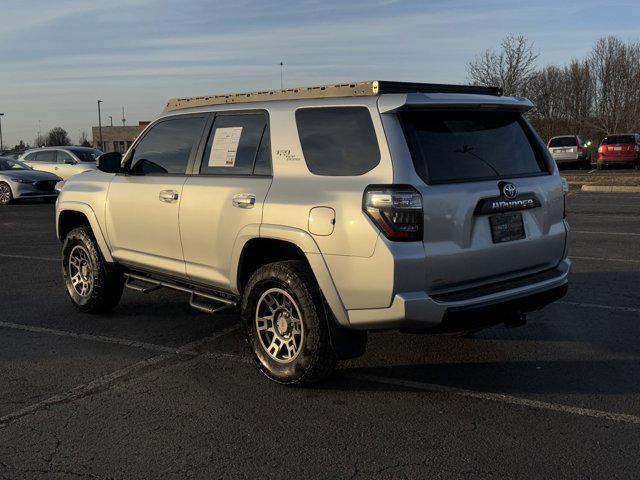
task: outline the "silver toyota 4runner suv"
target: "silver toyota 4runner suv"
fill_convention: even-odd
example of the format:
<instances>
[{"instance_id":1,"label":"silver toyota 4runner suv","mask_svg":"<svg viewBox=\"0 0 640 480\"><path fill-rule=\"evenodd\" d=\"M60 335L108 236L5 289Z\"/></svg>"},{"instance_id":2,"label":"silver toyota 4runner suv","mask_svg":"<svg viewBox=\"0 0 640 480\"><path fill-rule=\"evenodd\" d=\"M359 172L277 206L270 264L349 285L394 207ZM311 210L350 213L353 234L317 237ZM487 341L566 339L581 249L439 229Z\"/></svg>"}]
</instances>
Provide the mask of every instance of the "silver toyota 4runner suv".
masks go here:
<instances>
[{"instance_id":1,"label":"silver toyota 4runner suv","mask_svg":"<svg viewBox=\"0 0 640 480\"><path fill-rule=\"evenodd\" d=\"M494 324L521 325L527 313L565 296L570 262L567 258L566 188L546 147L522 115L533 107L527 99L503 96L497 88L374 81L262 92L169 100L162 117L148 126L124 156L114 152L98 157L98 171L77 175L64 184L56 205L57 234L63 245L62 272L72 304L86 313L105 312L117 306L124 287L147 293L165 286L189 293L191 306L211 314L239 306L248 343L260 370L271 379L284 384L306 384L328 375L339 360L364 354L367 330L394 329L435 333L474 331Z\"/></svg>"}]
</instances>

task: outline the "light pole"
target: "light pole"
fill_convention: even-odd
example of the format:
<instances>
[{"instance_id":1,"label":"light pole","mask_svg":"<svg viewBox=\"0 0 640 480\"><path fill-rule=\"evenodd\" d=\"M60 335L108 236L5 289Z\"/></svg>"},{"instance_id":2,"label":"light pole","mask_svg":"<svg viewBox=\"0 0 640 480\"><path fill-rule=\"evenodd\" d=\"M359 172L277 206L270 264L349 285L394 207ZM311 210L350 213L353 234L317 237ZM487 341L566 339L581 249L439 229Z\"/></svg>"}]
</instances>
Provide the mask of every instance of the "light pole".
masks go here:
<instances>
[{"instance_id":1,"label":"light pole","mask_svg":"<svg viewBox=\"0 0 640 480\"><path fill-rule=\"evenodd\" d=\"M122 106L122 124L124 127L126 123L125 114L124 106Z\"/></svg>"},{"instance_id":2,"label":"light pole","mask_svg":"<svg viewBox=\"0 0 640 480\"><path fill-rule=\"evenodd\" d=\"M100 150L103 150L103 143L102 133L101 116L100 105L102 102L102 100L97 100L98 109L99 129L99 146Z\"/></svg>"},{"instance_id":3,"label":"light pole","mask_svg":"<svg viewBox=\"0 0 640 480\"><path fill-rule=\"evenodd\" d=\"M110 114L109 118L110 120L110 126L113 127L113 118Z\"/></svg>"},{"instance_id":4,"label":"light pole","mask_svg":"<svg viewBox=\"0 0 640 480\"><path fill-rule=\"evenodd\" d=\"M2 116L4 116L4 113L0 113L0 154L3 150L3 146L2 131L2 126L1 124Z\"/></svg>"}]
</instances>

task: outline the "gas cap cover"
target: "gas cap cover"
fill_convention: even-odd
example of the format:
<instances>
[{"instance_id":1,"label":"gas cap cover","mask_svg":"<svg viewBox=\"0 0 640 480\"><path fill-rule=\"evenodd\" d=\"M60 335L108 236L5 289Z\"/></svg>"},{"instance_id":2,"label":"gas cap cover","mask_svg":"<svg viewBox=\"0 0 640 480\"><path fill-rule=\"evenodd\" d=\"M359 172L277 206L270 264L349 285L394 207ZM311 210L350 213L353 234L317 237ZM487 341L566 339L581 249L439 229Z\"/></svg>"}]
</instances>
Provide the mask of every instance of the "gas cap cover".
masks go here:
<instances>
[{"instance_id":1,"label":"gas cap cover","mask_svg":"<svg viewBox=\"0 0 640 480\"><path fill-rule=\"evenodd\" d=\"M308 220L308 229L311 234L321 236L327 236L332 234L334 230L335 220L335 209L328 207L315 207L310 210Z\"/></svg>"}]
</instances>

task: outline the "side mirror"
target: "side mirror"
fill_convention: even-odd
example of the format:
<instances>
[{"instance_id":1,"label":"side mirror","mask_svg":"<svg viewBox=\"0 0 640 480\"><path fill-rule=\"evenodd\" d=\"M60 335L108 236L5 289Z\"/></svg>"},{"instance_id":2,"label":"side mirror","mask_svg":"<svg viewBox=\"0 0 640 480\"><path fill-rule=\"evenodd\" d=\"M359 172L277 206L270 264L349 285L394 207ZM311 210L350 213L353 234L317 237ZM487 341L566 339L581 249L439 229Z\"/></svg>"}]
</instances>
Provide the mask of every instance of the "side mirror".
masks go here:
<instances>
[{"instance_id":1,"label":"side mirror","mask_svg":"<svg viewBox=\"0 0 640 480\"><path fill-rule=\"evenodd\" d=\"M121 152L108 152L110 153L105 153L99 156L96 161L97 169L104 172L109 173L120 173L122 170L121 166L122 156Z\"/></svg>"},{"instance_id":2,"label":"side mirror","mask_svg":"<svg viewBox=\"0 0 640 480\"><path fill-rule=\"evenodd\" d=\"M68 159L63 162L66 164L71 165L75 165L76 163L75 161L71 159Z\"/></svg>"}]
</instances>

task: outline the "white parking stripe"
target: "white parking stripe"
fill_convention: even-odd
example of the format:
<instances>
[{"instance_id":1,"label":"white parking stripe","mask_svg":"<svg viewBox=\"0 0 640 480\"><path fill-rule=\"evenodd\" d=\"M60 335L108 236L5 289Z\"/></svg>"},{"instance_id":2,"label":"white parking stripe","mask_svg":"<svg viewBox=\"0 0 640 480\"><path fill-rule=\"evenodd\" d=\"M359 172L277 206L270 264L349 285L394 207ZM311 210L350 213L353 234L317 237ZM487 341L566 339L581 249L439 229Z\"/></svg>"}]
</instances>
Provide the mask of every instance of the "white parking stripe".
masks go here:
<instances>
[{"instance_id":1,"label":"white parking stripe","mask_svg":"<svg viewBox=\"0 0 640 480\"><path fill-rule=\"evenodd\" d=\"M371 375L352 373L344 373L345 376L358 380L362 380L419 390L443 393L466 397L503 403L525 407L559 412L579 416L595 418L640 425L640 416L629 414L617 413L591 409L530 399L497 393L481 392L436 384Z\"/></svg>"},{"instance_id":2,"label":"white parking stripe","mask_svg":"<svg viewBox=\"0 0 640 480\"><path fill-rule=\"evenodd\" d=\"M77 386L65 393L56 395L8 414L0 417L0 426L22 417L28 415L52 405L65 403L74 399L88 395L110 386L118 380L143 372L150 367L156 367L179 358L177 354L184 354L196 356L201 354L195 350L204 344L218 339L238 329L240 325L233 325L211 336L194 341L172 350L172 353L163 353L133 364L98 378L88 383ZM96 341L101 341L99 336L95 336Z\"/></svg>"},{"instance_id":3,"label":"white parking stripe","mask_svg":"<svg viewBox=\"0 0 640 480\"><path fill-rule=\"evenodd\" d=\"M578 256L570 255L570 259L588 260L599 261L613 262L636 263L640 263L640 260L628 259L612 258L598 257L582 256Z\"/></svg>"},{"instance_id":4,"label":"white parking stripe","mask_svg":"<svg viewBox=\"0 0 640 480\"><path fill-rule=\"evenodd\" d=\"M4 322L0 321L0 327L31 332L36 333L40 333L80 339L105 343L116 344L129 347L140 348L151 351L169 353L175 353L177 349L170 347L143 342L136 341L119 338L72 332L36 326Z\"/></svg>"},{"instance_id":5,"label":"white parking stripe","mask_svg":"<svg viewBox=\"0 0 640 480\"><path fill-rule=\"evenodd\" d=\"M571 233L591 234L608 235L613 235L634 236L640 236L640 233L620 232L609 232L597 231L593 231L573 230L572 228Z\"/></svg>"},{"instance_id":6,"label":"white parking stripe","mask_svg":"<svg viewBox=\"0 0 640 480\"><path fill-rule=\"evenodd\" d=\"M618 311L632 313L640 313L640 308L619 306L615 306L599 304L588 303L565 301L557 301L556 304L571 306L575 306L585 308L594 308L614 311Z\"/></svg>"},{"instance_id":7,"label":"white parking stripe","mask_svg":"<svg viewBox=\"0 0 640 480\"><path fill-rule=\"evenodd\" d=\"M61 260L58 258L45 257L35 256L24 255L6 254L0 254L0 257L19 259L27 259L38 260L51 261L58 262Z\"/></svg>"}]
</instances>

